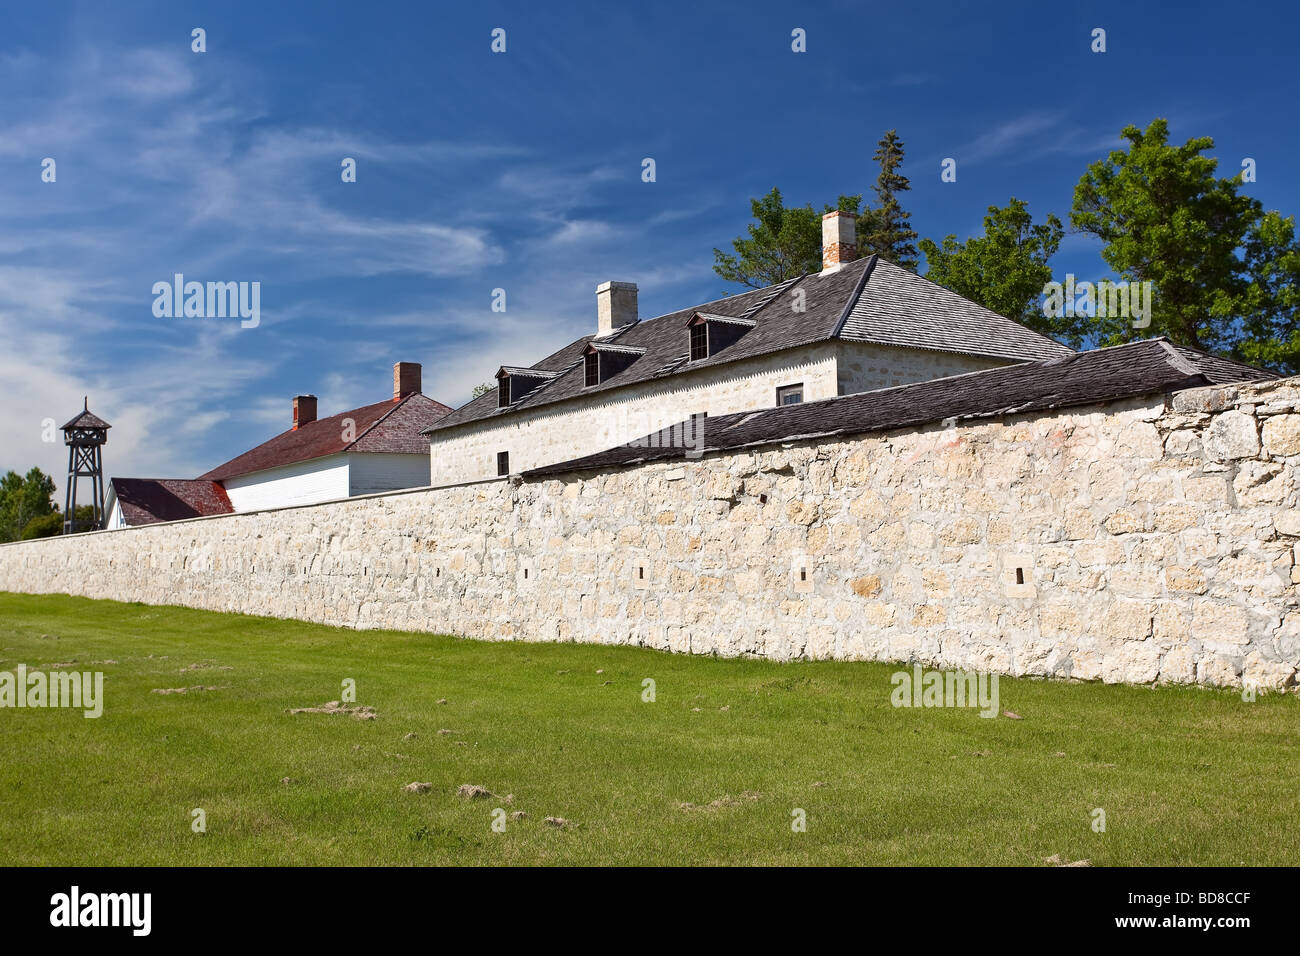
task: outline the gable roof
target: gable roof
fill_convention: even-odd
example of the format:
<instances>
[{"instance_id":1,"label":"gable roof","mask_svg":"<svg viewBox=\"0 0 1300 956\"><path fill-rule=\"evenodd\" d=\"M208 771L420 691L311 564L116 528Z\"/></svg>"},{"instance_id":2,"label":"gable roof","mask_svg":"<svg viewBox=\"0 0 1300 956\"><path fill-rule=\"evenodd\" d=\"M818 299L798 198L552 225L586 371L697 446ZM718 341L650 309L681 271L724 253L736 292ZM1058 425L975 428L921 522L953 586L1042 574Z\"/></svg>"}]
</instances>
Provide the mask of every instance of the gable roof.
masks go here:
<instances>
[{"instance_id":1,"label":"gable roof","mask_svg":"<svg viewBox=\"0 0 1300 956\"><path fill-rule=\"evenodd\" d=\"M421 436L421 430L449 412L450 408L417 392L396 401L388 400L316 420L284 432L200 476L200 480L221 481L273 468L345 452L370 453L429 454L428 440ZM345 440L345 419L351 419L352 440Z\"/></svg>"},{"instance_id":2,"label":"gable roof","mask_svg":"<svg viewBox=\"0 0 1300 956\"><path fill-rule=\"evenodd\" d=\"M1274 373L1171 343L1159 338L1140 342L844 396L819 401L706 418L693 453L916 427L936 422L1047 410L1204 386L1277 377ZM631 443L577 459L524 472L524 477L542 477L575 471L684 457L683 429L695 427L682 423Z\"/></svg>"},{"instance_id":3,"label":"gable roof","mask_svg":"<svg viewBox=\"0 0 1300 956\"><path fill-rule=\"evenodd\" d=\"M218 482L203 480L168 479L112 478L110 482L111 489L119 504L124 519L128 527L208 515L233 513L233 507L223 487Z\"/></svg>"},{"instance_id":4,"label":"gable roof","mask_svg":"<svg viewBox=\"0 0 1300 956\"><path fill-rule=\"evenodd\" d=\"M839 340L948 352L966 352L1015 361L1032 361L1073 352L1067 347L874 256L828 274L812 273L768 287L743 293L627 325L604 337L585 336L537 363L532 368L560 373L507 408L499 408L495 396L480 396L433 424L425 434L564 400L817 343ZM749 326L733 343L704 359L690 362L687 324L698 312L711 321L743 320L738 324ZM640 357L602 383L587 387L580 367L583 350L590 341L644 349ZM795 311L791 305L794 292L802 292L803 311Z\"/></svg>"}]
</instances>

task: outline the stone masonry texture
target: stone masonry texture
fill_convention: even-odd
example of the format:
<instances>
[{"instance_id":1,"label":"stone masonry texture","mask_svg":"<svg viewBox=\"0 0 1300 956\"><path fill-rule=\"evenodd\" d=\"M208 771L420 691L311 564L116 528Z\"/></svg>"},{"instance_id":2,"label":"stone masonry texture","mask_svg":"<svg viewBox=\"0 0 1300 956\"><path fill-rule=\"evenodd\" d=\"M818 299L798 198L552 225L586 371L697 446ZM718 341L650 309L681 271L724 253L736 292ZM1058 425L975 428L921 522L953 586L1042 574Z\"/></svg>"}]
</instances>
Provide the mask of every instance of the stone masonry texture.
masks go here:
<instances>
[{"instance_id":1,"label":"stone masonry texture","mask_svg":"<svg viewBox=\"0 0 1300 956\"><path fill-rule=\"evenodd\" d=\"M476 638L625 644L703 654L912 661L939 667L1132 683L1173 682L1295 690L1300 652L1300 523L1295 472L1300 459L1300 378L1194 390L1168 396L824 442L807 442L544 480L500 480L0 546L0 590L89 596L302 619L357 628L410 629Z\"/></svg>"}]
</instances>

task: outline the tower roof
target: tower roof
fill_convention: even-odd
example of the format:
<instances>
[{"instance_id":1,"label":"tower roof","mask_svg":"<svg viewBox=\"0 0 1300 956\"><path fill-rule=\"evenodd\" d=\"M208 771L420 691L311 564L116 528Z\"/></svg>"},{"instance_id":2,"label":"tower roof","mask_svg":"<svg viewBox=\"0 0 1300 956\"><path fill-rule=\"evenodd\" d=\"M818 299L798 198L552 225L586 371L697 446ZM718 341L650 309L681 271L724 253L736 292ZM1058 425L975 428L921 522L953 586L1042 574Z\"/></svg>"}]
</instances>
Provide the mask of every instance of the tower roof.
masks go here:
<instances>
[{"instance_id":1,"label":"tower roof","mask_svg":"<svg viewBox=\"0 0 1300 956\"><path fill-rule=\"evenodd\" d=\"M83 402L83 411L76 416L63 426L61 430L65 430L80 428L90 429L89 428L107 429L113 426L88 411L88 396Z\"/></svg>"}]
</instances>

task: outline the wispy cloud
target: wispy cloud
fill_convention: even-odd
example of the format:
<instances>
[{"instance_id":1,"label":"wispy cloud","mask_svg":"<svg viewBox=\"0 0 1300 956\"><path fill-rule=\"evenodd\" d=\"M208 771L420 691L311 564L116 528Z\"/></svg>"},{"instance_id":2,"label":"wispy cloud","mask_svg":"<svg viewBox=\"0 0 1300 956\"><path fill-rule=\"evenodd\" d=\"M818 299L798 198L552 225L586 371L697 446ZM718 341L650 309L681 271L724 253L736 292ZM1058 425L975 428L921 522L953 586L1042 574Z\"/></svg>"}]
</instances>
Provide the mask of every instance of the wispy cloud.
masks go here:
<instances>
[{"instance_id":1,"label":"wispy cloud","mask_svg":"<svg viewBox=\"0 0 1300 956\"><path fill-rule=\"evenodd\" d=\"M1032 112L996 124L969 141L954 154L960 162L977 163L993 160L1001 162L1026 162L1054 154L1090 155L1118 145L1118 126L1113 124L1082 127L1069 117L1049 112Z\"/></svg>"}]
</instances>

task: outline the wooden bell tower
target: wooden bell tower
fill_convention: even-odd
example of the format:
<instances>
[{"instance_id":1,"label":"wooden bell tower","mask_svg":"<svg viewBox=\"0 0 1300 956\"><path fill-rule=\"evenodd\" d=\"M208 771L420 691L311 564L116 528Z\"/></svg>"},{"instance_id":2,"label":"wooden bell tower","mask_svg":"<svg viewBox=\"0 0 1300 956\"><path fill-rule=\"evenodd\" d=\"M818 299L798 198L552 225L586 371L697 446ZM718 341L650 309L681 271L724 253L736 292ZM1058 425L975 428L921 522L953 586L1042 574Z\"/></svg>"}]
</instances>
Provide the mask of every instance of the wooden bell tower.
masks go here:
<instances>
[{"instance_id":1,"label":"wooden bell tower","mask_svg":"<svg viewBox=\"0 0 1300 956\"><path fill-rule=\"evenodd\" d=\"M109 424L88 411L88 396L83 403L83 411L62 427L69 450L69 463L66 489L63 534L100 529L104 523L104 490L101 447L106 443ZM92 486L93 521L89 526L78 526L76 521L77 489L78 479L89 476Z\"/></svg>"}]
</instances>

